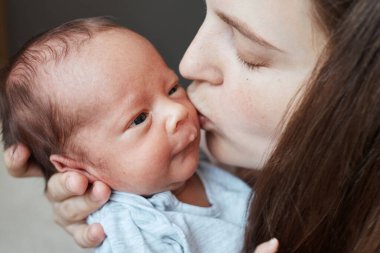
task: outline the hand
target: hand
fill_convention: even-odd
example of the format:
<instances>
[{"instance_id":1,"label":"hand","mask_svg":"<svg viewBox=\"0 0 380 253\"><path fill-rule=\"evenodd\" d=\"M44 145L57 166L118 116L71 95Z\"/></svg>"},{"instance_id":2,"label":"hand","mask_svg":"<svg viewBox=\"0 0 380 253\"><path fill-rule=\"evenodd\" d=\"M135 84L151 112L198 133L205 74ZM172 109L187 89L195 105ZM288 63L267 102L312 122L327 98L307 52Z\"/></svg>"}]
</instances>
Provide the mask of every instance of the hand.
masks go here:
<instances>
[{"instance_id":1,"label":"hand","mask_svg":"<svg viewBox=\"0 0 380 253\"><path fill-rule=\"evenodd\" d=\"M277 252L279 245L279 243L277 239L274 238L270 240L261 244L255 249L254 253L273 253Z\"/></svg>"},{"instance_id":2,"label":"hand","mask_svg":"<svg viewBox=\"0 0 380 253\"><path fill-rule=\"evenodd\" d=\"M15 177L24 177L39 176L43 176L40 168L35 164L28 161L30 155L30 151L25 145L21 144L17 144L10 147L6 149L4 153L4 157L5 165L8 170L9 174Z\"/></svg>"},{"instance_id":3,"label":"hand","mask_svg":"<svg viewBox=\"0 0 380 253\"><path fill-rule=\"evenodd\" d=\"M91 213L98 209L109 199L111 191L110 188L100 181L95 182L89 186L89 183L86 177L74 172L66 172L64 173L57 173L52 176L48 182L46 194L52 204L56 223L65 229L74 239L78 245L85 248L89 248L97 246L104 240L105 236L103 229L100 224L96 224L88 225L85 220Z\"/></svg>"},{"instance_id":4,"label":"hand","mask_svg":"<svg viewBox=\"0 0 380 253\"><path fill-rule=\"evenodd\" d=\"M90 187L87 179L83 176L73 172L59 173L52 176L48 182L46 194L53 206L53 210L55 215L55 221L69 233L73 236L78 245L85 247L94 247L101 243L105 238L105 234L100 224L87 225L85 220L88 215L102 206L109 198L111 192L110 188L101 182L96 182ZM35 164L28 161L30 155L30 151L24 144L19 144L9 147L4 154L5 165L11 175L15 177L20 177L43 176L40 168Z\"/></svg>"}]
</instances>

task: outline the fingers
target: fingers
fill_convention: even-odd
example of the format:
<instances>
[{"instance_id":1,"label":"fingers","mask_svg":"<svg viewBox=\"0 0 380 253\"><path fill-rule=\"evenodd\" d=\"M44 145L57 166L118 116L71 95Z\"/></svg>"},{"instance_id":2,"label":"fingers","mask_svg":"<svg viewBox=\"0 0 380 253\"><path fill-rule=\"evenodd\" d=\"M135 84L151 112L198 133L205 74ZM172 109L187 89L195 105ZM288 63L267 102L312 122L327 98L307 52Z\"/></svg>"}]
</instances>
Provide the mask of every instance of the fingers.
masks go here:
<instances>
[{"instance_id":1,"label":"fingers","mask_svg":"<svg viewBox=\"0 0 380 253\"><path fill-rule=\"evenodd\" d=\"M65 228L68 233L71 234L78 245L84 248L93 248L99 245L105 238L105 234L101 225L100 224L96 224L88 225L84 223L80 224L81 223L77 223L70 225Z\"/></svg>"},{"instance_id":2,"label":"fingers","mask_svg":"<svg viewBox=\"0 0 380 253\"><path fill-rule=\"evenodd\" d=\"M17 144L10 147L6 149L4 153L4 157L5 165L8 170L9 174L15 177L23 177L42 176L42 172L40 168L36 164L28 162L30 155L30 151L25 145L21 144Z\"/></svg>"},{"instance_id":3,"label":"fingers","mask_svg":"<svg viewBox=\"0 0 380 253\"><path fill-rule=\"evenodd\" d=\"M86 248L90 247L94 247L98 245L104 240L105 236L104 232L100 224L95 224L89 225L85 223L85 219L94 211L98 209L109 199L111 192L110 188L102 182L96 182L88 189L89 182L87 178L75 172L67 172L65 173L55 173L49 180L47 186L46 194L53 206L56 222L60 225L73 236L78 245ZM15 177L42 176L40 168L36 165L28 162L30 155L30 151L25 145L17 144L5 150L4 156L5 164L10 174Z\"/></svg>"},{"instance_id":4,"label":"fingers","mask_svg":"<svg viewBox=\"0 0 380 253\"><path fill-rule=\"evenodd\" d=\"M67 172L65 173L58 173L52 176L48 182L47 190L46 194L48 198L52 203L56 222L62 227L71 235L72 235L77 244L85 248L94 247L98 245L104 240L105 236L104 232L100 224L95 224L89 225L85 223L85 219L93 212L101 207L109 198L112 190L106 185L99 181L95 182L88 188L89 183L86 177L74 172Z\"/></svg>"},{"instance_id":5,"label":"fingers","mask_svg":"<svg viewBox=\"0 0 380 253\"><path fill-rule=\"evenodd\" d=\"M78 173L72 172L68 172L64 173L57 173L52 176L47 183L47 187L46 194L48 198L51 202L59 202L65 200L74 196L78 196L84 194L88 186L88 181L86 177Z\"/></svg>"},{"instance_id":6,"label":"fingers","mask_svg":"<svg viewBox=\"0 0 380 253\"><path fill-rule=\"evenodd\" d=\"M277 252L279 245L279 243L277 239L274 238L270 240L261 244L255 249L254 253L273 253Z\"/></svg>"},{"instance_id":7,"label":"fingers","mask_svg":"<svg viewBox=\"0 0 380 253\"><path fill-rule=\"evenodd\" d=\"M98 209L108 200L111 193L110 188L101 182L94 182L91 188L82 195L75 196L71 196L64 200L57 202L53 202L53 208L55 216L55 222L64 227L70 225L74 223L82 222L89 215L93 212ZM54 198L57 199L57 194Z\"/></svg>"}]
</instances>

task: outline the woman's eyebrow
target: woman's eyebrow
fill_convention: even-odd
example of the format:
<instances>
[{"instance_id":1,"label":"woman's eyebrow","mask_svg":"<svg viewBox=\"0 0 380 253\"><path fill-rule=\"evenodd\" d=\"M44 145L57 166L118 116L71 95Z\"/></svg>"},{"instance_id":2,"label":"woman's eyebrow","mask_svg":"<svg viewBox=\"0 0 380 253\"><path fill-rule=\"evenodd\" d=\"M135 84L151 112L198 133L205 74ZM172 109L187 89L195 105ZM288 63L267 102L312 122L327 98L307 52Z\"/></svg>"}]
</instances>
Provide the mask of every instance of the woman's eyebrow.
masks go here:
<instances>
[{"instance_id":1,"label":"woman's eyebrow","mask_svg":"<svg viewBox=\"0 0 380 253\"><path fill-rule=\"evenodd\" d=\"M223 20L226 23L230 25L237 30L242 34L248 38L254 41L258 44L269 49L275 50L280 52L284 52L284 51L278 48L264 39L260 36L252 31L246 24L240 21L239 21L235 18L229 17L225 14L220 12L221 11L216 11L217 16Z\"/></svg>"}]
</instances>

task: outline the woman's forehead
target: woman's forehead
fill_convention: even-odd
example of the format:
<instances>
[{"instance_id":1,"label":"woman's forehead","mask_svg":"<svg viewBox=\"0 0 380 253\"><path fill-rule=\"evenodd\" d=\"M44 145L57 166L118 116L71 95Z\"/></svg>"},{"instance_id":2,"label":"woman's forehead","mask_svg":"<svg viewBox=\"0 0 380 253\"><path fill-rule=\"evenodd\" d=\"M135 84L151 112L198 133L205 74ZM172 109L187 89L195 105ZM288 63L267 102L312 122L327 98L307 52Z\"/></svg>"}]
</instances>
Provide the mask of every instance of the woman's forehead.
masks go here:
<instances>
[{"instance_id":1,"label":"woman's forehead","mask_svg":"<svg viewBox=\"0 0 380 253\"><path fill-rule=\"evenodd\" d=\"M308 48L312 43L313 38L318 35L314 33L319 32L314 23L312 2L309 0L284 0L280 1L276 0L241 0L237 1L215 0L206 0L208 11L220 17L223 16L234 22L239 24L247 30L257 35L277 47L285 51L292 50L296 48Z\"/></svg>"}]
</instances>

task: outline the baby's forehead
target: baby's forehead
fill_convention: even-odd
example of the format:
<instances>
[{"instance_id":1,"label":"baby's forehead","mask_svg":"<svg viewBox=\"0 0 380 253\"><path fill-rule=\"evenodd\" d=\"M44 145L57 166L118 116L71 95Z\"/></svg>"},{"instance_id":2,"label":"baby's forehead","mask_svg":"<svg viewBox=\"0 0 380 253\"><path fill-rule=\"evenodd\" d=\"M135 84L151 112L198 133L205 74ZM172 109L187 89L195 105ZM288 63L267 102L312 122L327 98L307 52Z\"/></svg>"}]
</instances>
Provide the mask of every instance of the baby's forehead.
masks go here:
<instances>
[{"instance_id":1,"label":"baby's forehead","mask_svg":"<svg viewBox=\"0 0 380 253\"><path fill-rule=\"evenodd\" d=\"M67 34L64 36L57 34L46 37L43 37L31 43L22 50L19 53L9 75L9 78L21 82L35 86L36 89L41 88L40 86L44 84L40 79L45 79L50 75L55 75L59 69L60 65L65 61L68 56L77 55L81 47L85 46L86 42L91 38L82 34ZM44 89L48 89L48 87L43 87Z\"/></svg>"},{"instance_id":2,"label":"baby's forehead","mask_svg":"<svg viewBox=\"0 0 380 253\"><path fill-rule=\"evenodd\" d=\"M83 32L79 33L72 32L52 34L46 37L43 37L27 46L21 52L15 65L14 71L20 69L23 71L37 72L38 67L44 67L50 63L50 62L58 64L66 60L66 58L73 57L86 57L85 53L90 47L92 42L96 40L101 43L105 41L107 37L112 37L113 34L123 34L124 36L128 36L129 43L124 45L123 46L141 43L137 34L127 29L119 27L113 27L115 28L110 28L104 31L94 31L91 33L87 33ZM91 54L97 53L96 51L92 51ZM105 36L100 36L103 34L108 34Z\"/></svg>"},{"instance_id":3,"label":"baby's forehead","mask_svg":"<svg viewBox=\"0 0 380 253\"><path fill-rule=\"evenodd\" d=\"M72 99L78 95L85 94L91 89L92 94L103 95L102 92L107 93L110 89L104 86L123 86L127 84L128 88L128 96L135 96L134 94L140 92L143 85L157 85L177 78L173 71L168 68L163 60L155 49L146 39L131 31L124 29L113 29L106 32L97 34L90 39L83 42L76 48L68 52L59 60L47 61L41 69L40 73L42 78L52 85L51 89L57 90L60 94L60 99ZM58 43L53 45L60 46L60 40ZM111 94L116 96L119 94ZM78 99L82 99L81 95Z\"/></svg>"}]
</instances>

